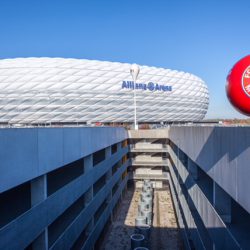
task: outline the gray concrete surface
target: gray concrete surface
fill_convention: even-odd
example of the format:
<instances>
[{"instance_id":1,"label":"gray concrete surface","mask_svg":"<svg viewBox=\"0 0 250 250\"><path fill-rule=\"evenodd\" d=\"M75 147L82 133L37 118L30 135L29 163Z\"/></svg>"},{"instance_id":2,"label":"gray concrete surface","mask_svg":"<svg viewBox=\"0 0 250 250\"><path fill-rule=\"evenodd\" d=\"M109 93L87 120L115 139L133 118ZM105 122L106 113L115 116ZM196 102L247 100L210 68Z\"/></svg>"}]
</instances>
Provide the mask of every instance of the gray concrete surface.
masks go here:
<instances>
[{"instance_id":1,"label":"gray concrete surface","mask_svg":"<svg viewBox=\"0 0 250 250\"><path fill-rule=\"evenodd\" d=\"M169 138L184 152L219 185L223 189L250 213L250 196L246 194L250 191L250 183L249 179L250 175L250 170L249 166L250 158L250 127L225 127L185 126L180 127L171 127L169 131Z\"/></svg>"},{"instance_id":2,"label":"gray concrete surface","mask_svg":"<svg viewBox=\"0 0 250 250\"><path fill-rule=\"evenodd\" d=\"M0 129L0 194L8 192L10 188L14 187L18 189L20 184L26 182L30 185L30 191L26 195L31 197L30 207L0 228L0 249L24 249L31 244L34 249L70 249L74 243L92 220L102 203L107 202L107 207L91 227L88 235L85 249L92 248L111 212L126 185L128 178L125 174L130 161L126 160L112 176L111 171L113 165L120 161L128 152L128 146L120 147L122 141L127 140L127 132L122 128L37 128L29 129ZM81 173L48 195L47 189L48 185L47 178L52 171L60 167L66 169L66 164L74 162L81 158L80 168L85 169ZM106 147L106 158L93 167L93 153ZM107 177L104 184L97 193L93 196L93 185L103 176ZM57 221L53 228L60 232L51 242L50 226ZM85 202L77 213L71 210L81 199ZM111 155L111 145L118 143L118 151ZM120 185L115 194L111 197L112 189L118 182ZM66 212L71 216L69 221L61 216ZM71 172L75 170L75 165L70 165ZM61 231L61 225L70 222ZM5 208L4 213L10 213Z\"/></svg>"},{"instance_id":3,"label":"gray concrete surface","mask_svg":"<svg viewBox=\"0 0 250 250\"><path fill-rule=\"evenodd\" d=\"M169 189L165 189L159 190L154 191L154 205L153 210L154 214L153 219L153 224L151 228L151 234L149 244L149 249L154 250L179 250L183 249L179 231ZM138 206L140 198L141 189L128 189L125 195L121 201L118 208L118 212L114 218L113 222L110 226L109 230L106 234L101 250L118 250L116 249L131 250L130 237L135 231L135 219L138 214Z\"/></svg>"},{"instance_id":4,"label":"gray concrete surface","mask_svg":"<svg viewBox=\"0 0 250 250\"><path fill-rule=\"evenodd\" d=\"M168 138L168 129L154 129L150 130L130 130L128 131L129 135L129 138L135 138L133 139L140 138Z\"/></svg>"},{"instance_id":5,"label":"gray concrete surface","mask_svg":"<svg viewBox=\"0 0 250 250\"><path fill-rule=\"evenodd\" d=\"M122 128L110 128L106 127L94 128L82 128L36 128L0 129L0 193L4 191L28 181L69 163L86 156L94 152L118 142L122 141L128 137L127 131Z\"/></svg>"},{"instance_id":6,"label":"gray concrete surface","mask_svg":"<svg viewBox=\"0 0 250 250\"><path fill-rule=\"evenodd\" d=\"M120 142L117 153L112 155L110 146L130 137L137 139L144 138L148 139L169 138L178 148L175 152L169 148L167 149L171 159L165 162L170 168L170 181L171 189L177 194L174 198L175 206L178 215L182 213L187 219L188 226L191 229L188 234L183 234L186 239L191 236L196 245L203 249L204 245L213 247L213 243L218 247L234 247L239 248L231 233L237 234L237 239L248 244L245 235L249 230L249 226L242 227L241 217L250 219L250 197L248 193L250 189L250 169L248 165L250 161L250 127L175 126L168 129L152 130L127 131L121 128L38 128L16 129L0 129L0 193L31 180L31 208L26 212L0 229L0 248L7 249L9 245L13 249L24 248L37 237L37 247L47 240L47 227L86 192L87 206L55 242L50 246L54 249L65 249L71 246L80 234L83 227L91 225L88 239L85 244L85 249L90 249L100 233L122 191L125 186L128 176L122 181L121 176L130 164L129 160L120 167L113 176L110 168L120 160L128 151L129 147L121 148ZM84 173L48 197L46 195L46 176L50 171L84 157ZM91 154L105 147L107 159L93 167ZM95 225L85 218L93 220L93 216L105 199L109 200L109 204ZM93 184L105 174L107 182L93 198ZM234 215L243 214L236 218L239 222L236 226L230 225L230 233L227 224L233 220L231 211L232 203L231 197L235 200L234 205ZM112 198L111 191L115 184L119 186L117 193ZM206 228L199 228L200 219ZM183 193L182 189L185 185L186 193ZM240 205L247 211L245 212L238 206ZM178 223L183 224L180 219ZM199 178L203 174L203 179Z\"/></svg>"}]
</instances>

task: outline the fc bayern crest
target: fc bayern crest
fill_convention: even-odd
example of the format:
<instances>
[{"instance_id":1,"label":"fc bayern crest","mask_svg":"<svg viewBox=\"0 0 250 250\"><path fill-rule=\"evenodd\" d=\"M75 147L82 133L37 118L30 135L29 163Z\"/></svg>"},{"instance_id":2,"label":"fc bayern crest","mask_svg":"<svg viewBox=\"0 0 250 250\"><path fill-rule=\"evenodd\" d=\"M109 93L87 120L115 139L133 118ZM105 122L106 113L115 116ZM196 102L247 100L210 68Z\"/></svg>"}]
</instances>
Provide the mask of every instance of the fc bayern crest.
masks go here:
<instances>
[{"instance_id":1,"label":"fc bayern crest","mask_svg":"<svg viewBox=\"0 0 250 250\"><path fill-rule=\"evenodd\" d=\"M244 72L242 78L242 85L243 89L249 98L250 96L250 65L249 65Z\"/></svg>"},{"instance_id":2,"label":"fc bayern crest","mask_svg":"<svg viewBox=\"0 0 250 250\"><path fill-rule=\"evenodd\" d=\"M231 70L228 75L227 80L226 90L228 98L231 103L237 110L246 115L250 116L250 55L247 56L241 59L235 64Z\"/></svg>"}]
</instances>

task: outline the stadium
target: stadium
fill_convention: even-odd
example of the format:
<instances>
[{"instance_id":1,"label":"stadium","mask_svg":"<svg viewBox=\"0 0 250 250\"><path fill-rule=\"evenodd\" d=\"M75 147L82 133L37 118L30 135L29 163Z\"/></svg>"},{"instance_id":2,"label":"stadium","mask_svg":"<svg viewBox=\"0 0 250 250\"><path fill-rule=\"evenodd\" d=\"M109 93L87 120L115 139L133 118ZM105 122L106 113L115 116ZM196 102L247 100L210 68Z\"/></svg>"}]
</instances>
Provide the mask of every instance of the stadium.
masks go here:
<instances>
[{"instance_id":1,"label":"stadium","mask_svg":"<svg viewBox=\"0 0 250 250\"><path fill-rule=\"evenodd\" d=\"M137 118L140 123L144 122L149 123L198 121L203 119L208 109L209 97L207 86L200 78L194 75L174 70L144 66L140 66L140 73L135 85L130 74L131 64L102 61L78 59L50 58L18 58L0 60L0 124L26 124L91 123L99 122L104 123L133 123L134 104L133 99L135 87L137 106Z\"/></svg>"},{"instance_id":2,"label":"stadium","mask_svg":"<svg viewBox=\"0 0 250 250\"><path fill-rule=\"evenodd\" d=\"M24 249L28 250L53 249L94 250L105 249L174 249L248 249L250 244L250 200L247 194L250 189L249 151L250 139L250 128L246 126L225 126L221 124L195 125L189 123L199 121L205 117L208 108L209 97L207 86L200 78L191 74L168 69L143 66L139 66L140 71L137 78L132 64L76 59L48 58L18 58L0 60L0 245L0 249ZM134 123L134 98L136 94L138 123L188 123L181 125L171 124L167 126L142 126L138 129L125 129L130 126L116 126L120 123ZM87 126L93 123L114 124L115 126Z\"/></svg>"}]
</instances>

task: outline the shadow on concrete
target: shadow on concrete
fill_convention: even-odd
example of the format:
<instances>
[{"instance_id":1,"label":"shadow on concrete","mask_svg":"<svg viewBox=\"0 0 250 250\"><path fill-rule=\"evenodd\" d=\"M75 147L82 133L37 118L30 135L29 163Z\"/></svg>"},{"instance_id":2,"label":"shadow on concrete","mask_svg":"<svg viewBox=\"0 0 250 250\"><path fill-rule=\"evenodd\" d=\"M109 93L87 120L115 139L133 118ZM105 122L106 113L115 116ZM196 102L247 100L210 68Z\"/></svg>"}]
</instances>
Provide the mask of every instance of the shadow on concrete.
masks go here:
<instances>
[{"instance_id":1,"label":"shadow on concrete","mask_svg":"<svg viewBox=\"0 0 250 250\"><path fill-rule=\"evenodd\" d=\"M209 134L207 138L201 132L198 127L197 135L195 130L187 131L185 138L189 143L185 143L185 145L176 145L173 141L169 140L175 149L177 154L183 154L189 157L189 159L195 163L200 170L204 171L205 174L217 182L218 185L220 186L234 198L243 196L241 199L244 200L244 195L240 193L245 189L243 183L248 184L248 178L246 177L250 174L248 166L249 156L243 151L249 150L250 142L250 131L245 127L215 127L213 128L209 128ZM188 183L190 189L194 183ZM193 147L198 153L194 152ZM199 186L202 188L203 183ZM203 190L206 192L207 188ZM201 130L205 133L205 131Z\"/></svg>"},{"instance_id":2,"label":"shadow on concrete","mask_svg":"<svg viewBox=\"0 0 250 250\"><path fill-rule=\"evenodd\" d=\"M125 218L129 216L135 217L138 214L136 209L136 215L131 213L131 207L132 199L136 199L135 194L136 191L133 185L129 184L126 192L115 208L112 223L106 226L95 247L95 249L102 250L114 250L118 249L129 250L130 248L130 237L135 231L134 220L129 220ZM174 228L170 227L165 228L163 227L151 226L151 234L149 243L146 245L152 250L163 250L167 249L178 250L184 249L183 242L181 238L181 233L178 227ZM157 216L155 213L153 216Z\"/></svg>"},{"instance_id":3,"label":"shadow on concrete","mask_svg":"<svg viewBox=\"0 0 250 250\"><path fill-rule=\"evenodd\" d=\"M200 163L202 167L204 166L205 168L204 170L208 171L214 166L226 155L227 155L229 162L233 161L243 152L249 147L250 143L250 135L246 129L242 127L214 127L212 131L201 149L199 154L194 161L199 165ZM204 165L204 160L204 158L208 162Z\"/></svg>"},{"instance_id":4,"label":"shadow on concrete","mask_svg":"<svg viewBox=\"0 0 250 250\"><path fill-rule=\"evenodd\" d=\"M222 225L222 219L217 219L220 217L216 217L218 213L212 205L211 196L208 191L204 182L202 186L200 181L194 181L192 175L188 174L184 184L179 176L179 181L181 190L176 190L176 193L184 197L189 207L190 212L195 223L199 229L199 237L208 250L213 248L213 241L218 249L241 249L241 247L244 249L248 249L250 238L245 236L250 233L250 215L236 202L232 199L232 223L225 223L223 227L218 225ZM197 190L195 191L196 205L193 200L195 198L190 196L189 191L192 187ZM170 157L171 164L176 176L178 176L178 171L174 163ZM197 210L197 206L200 206L200 210L203 215L203 219ZM196 233L195 230L189 229L189 234L191 235ZM180 207L181 211L184 218L184 212L185 208ZM217 227L210 227L205 225L213 224ZM200 195L197 193L200 192L204 195ZM178 200L183 198L177 197ZM186 222L185 227L188 227Z\"/></svg>"},{"instance_id":5,"label":"shadow on concrete","mask_svg":"<svg viewBox=\"0 0 250 250\"><path fill-rule=\"evenodd\" d=\"M114 212L113 220L106 224L101 236L96 244L95 249L102 250L115 250L117 249L130 250L130 237L135 231L135 225L129 225L125 218L128 214L130 205L135 191L134 187L130 186L122 199L118 203ZM176 227L177 228L169 227L161 227L154 225L151 228L151 234L150 241L147 247L152 250L165 250L169 249L173 250L192 249L203 249L196 245L195 241L197 240L197 232L196 228L189 228L184 221L184 228ZM213 242L211 236L216 240L217 249L239 249L232 245L225 236L225 228L206 228L203 223L198 213L191 209L192 215L195 219L195 224L199 227L199 231L201 239L198 239L202 242L199 246L203 245L204 249L213 249ZM191 200L190 204L191 208L194 205ZM122 220L121 214L125 214ZM187 235L186 239L182 236ZM176 218L176 212L174 209L175 216ZM185 228L189 229L185 232ZM157 216L155 213L153 217Z\"/></svg>"},{"instance_id":6,"label":"shadow on concrete","mask_svg":"<svg viewBox=\"0 0 250 250\"><path fill-rule=\"evenodd\" d=\"M250 137L249 128L243 127L214 127L203 145L194 161L198 168L199 175L198 180L194 181L193 176L189 173L185 181L184 185L187 190L191 190L196 184L212 205L212 201L213 181L214 179L226 191L231 198L232 204L232 223L225 223L230 231L243 249L249 249L250 240L248 236L250 233L250 215L237 201L233 200L239 197L241 202L244 201L246 207L247 196L246 192L249 188L248 180L249 176L248 159L248 155L245 151L249 150L250 142ZM220 238L226 241L230 241L224 236L225 228L208 228L207 230L210 235L215 235L216 238ZM203 140L200 138L193 138L189 140L191 148L193 146L199 148L197 140ZM192 200L187 191L186 195L191 207L192 205ZM179 155L186 153L179 148ZM189 166L183 164L187 171ZM177 148L176 144L173 146Z\"/></svg>"}]
</instances>

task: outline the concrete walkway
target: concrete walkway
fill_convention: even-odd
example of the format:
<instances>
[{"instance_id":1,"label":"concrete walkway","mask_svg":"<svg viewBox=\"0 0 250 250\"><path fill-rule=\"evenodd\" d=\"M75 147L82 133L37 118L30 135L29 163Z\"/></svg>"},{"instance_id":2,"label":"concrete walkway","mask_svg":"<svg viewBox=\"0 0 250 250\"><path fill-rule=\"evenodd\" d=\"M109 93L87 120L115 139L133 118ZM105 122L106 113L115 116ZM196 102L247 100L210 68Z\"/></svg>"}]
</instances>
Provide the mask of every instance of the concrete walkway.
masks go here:
<instances>
[{"instance_id":1,"label":"concrete walkway","mask_svg":"<svg viewBox=\"0 0 250 250\"><path fill-rule=\"evenodd\" d=\"M182 243L176 218L171 197L170 191L168 188L165 190L159 190L155 191L154 200L154 213L153 226L151 232L151 245L150 250L177 250L182 249Z\"/></svg>"},{"instance_id":2,"label":"concrete walkway","mask_svg":"<svg viewBox=\"0 0 250 250\"><path fill-rule=\"evenodd\" d=\"M169 189L165 188L164 190L156 190L154 193L154 211L153 226L151 230L150 249L153 250L177 250L182 249L182 244L179 233ZM138 204L140 197L140 189L132 190L134 189L128 189L120 204L119 205L117 214L114 219L109 231L106 235L103 245L102 250L116 250L120 249L125 250L130 250L130 235L134 233L135 223L135 218L137 215L138 208Z\"/></svg>"}]
</instances>

